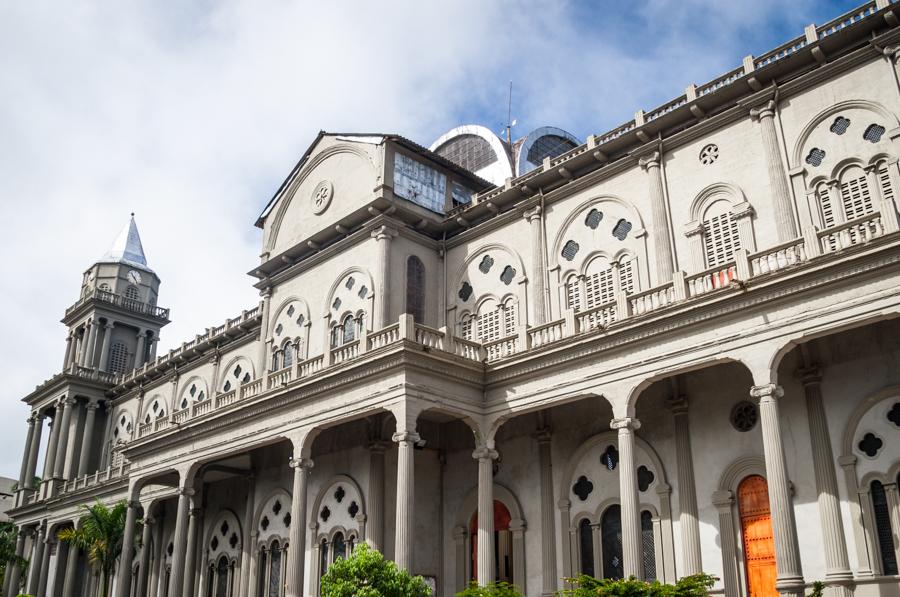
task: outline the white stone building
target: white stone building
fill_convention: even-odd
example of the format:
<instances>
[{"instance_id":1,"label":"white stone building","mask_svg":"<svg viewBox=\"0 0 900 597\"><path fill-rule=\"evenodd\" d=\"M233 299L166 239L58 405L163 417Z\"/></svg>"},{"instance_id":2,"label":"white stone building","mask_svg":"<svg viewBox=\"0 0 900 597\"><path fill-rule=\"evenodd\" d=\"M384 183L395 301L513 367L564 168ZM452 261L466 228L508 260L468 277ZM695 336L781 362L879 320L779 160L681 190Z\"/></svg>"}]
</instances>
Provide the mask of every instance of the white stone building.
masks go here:
<instances>
[{"instance_id":1,"label":"white stone building","mask_svg":"<svg viewBox=\"0 0 900 597\"><path fill-rule=\"evenodd\" d=\"M97 583L79 552L55 541L57 530L77 523L80 503L129 501L127 544L141 534L141 548L125 552L114 582L116 596L313 597L327 565L364 541L434 584L438 596L450 596L472 579L514 581L529 597L550 596L572 575L635 576L669 581L704 570L721 578L714 592L731 597L801 593L815 580L826 580L831 595L898 595L900 534L900 231L897 202L900 187L899 5L876 0L711 80L611 131L545 154L531 168L520 157L524 142L504 145L473 126L453 132L428 150L399 136L319 134L256 222L263 231L261 262L251 270L262 301L161 355L155 348L170 311L156 305L160 278L148 267L133 220L107 255L86 271L80 296L64 317L69 333L62 371L24 398L33 411L13 516L22 529L18 550L33 562L25 587L38 597L95 595ZM509 171L496 187L456 163L496 176ZM17 569L8 575L6 591L22 577Z\"/></svg>"}]
</instances>

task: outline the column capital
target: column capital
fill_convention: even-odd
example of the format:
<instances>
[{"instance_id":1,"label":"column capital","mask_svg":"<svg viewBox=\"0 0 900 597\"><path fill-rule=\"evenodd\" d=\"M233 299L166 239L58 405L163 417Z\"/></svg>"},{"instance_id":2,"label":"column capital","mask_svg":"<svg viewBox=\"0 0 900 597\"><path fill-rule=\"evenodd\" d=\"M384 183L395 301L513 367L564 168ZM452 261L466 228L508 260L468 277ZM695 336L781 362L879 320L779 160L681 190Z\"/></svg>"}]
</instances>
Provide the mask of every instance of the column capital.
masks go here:
<instances>
[{"instance_id":1,"label":"column capital","mask_svg":"<svg viewBox=\"0 0 900 597\"><path fill-rule=\"evenodd\" d=\"M623 418L616 418L611 420L610 424L610 428L619 431L620 433L624 430L636 430L640 428L640 421L635 418L627 417Z\"/></svg>"},{"instance_id":2,"label":"column capital","mask_svg":"<svg viewBox=\"0 0 900 597\"><path fill-rule=\"evenodd\" d=\"M114 328L114 323L111 321L107 321L107 322L103 324L103 327L108 330Z\"/></svg>"},{"instance_id":3,"label":"column capital","mask_svg":"<svg viewBox=\"0 0 900 597\"><path fill-rule=\"evenodd\" d=\"M152 526L156 523L156 519L154 516L150 515L145 515L143 519L143 521L144 525L148 526Z\"/></svg>"},{"instance_id":4,"label":"column capital","mask_svg":"<svg viewBox=\"0 0 900 597\"><path fill-rule=\"evenodd\" d=\"M196 490L192 487L180 486L177 490L178 496L184 496L191 497L196 494Z\"/></svg>"},{"instance_id":5,"label":"column capital","mask_svg":"<svg viewBox=\"0 0 900 597\"><path fill-rule=\"evenodd\" d=\"M767 118L774 118L776 107L774 100L770 100L760 107L752 108L750 111L750 117L752 121L757 122Z\"/></svg>"},{"instance_id":6,"label":"column capital","mask_svg":"<svg viewBox=\"0 0 900 597\"><path fill-rule=\"evenodd\" d=\"M67 406L65 407L70 407L76 404L76 399L70 396L65 396L60 400L60 404L63 404Z\"/></svg>"},{"instance_id":7,"label":"column capital","mask_svg":"<svg viewBox=\"0 0 900 597\"><path fill-rule=\"evenodd\" d=\"M783 397L784 393L783 389L780 385L770 383L751 387L750 392L750 396L761 401L773 401Z\"/></svg>"},{"instance_id":8,"label":"column capital","mask_svg":"<svg viewBox=\"0 0 900 597\"><path fill-rule=\"evenodd\" d=\"M822 379L822 369L817 365L814 364L809 366L798 369L797 374L801 382L804 386L817 385L821 383Z\"/></svg>"},{"instance_id":9,"label":"column capital","mask_svg":"<svg viewBox=\"0 0 900 597\"><path fill-rule=\"evenodd\" d=\"M370 452L379 453L384 453L388 448L391 443L383 440L373 440L368 443L367 447Z\"/></svg>"},{"instance_id":10,"label":"column capital","mask_svg":"<svg viewBox=\"0 0 900 597\"><path fill-rule=\"evenodd\" d=\"M391 227L385 226L381 226L370 233L371 237L375 239L376 241L389 240L394 237L398 236L399 233L397 229Z\"/></svg>"},{"instance_id":11,"label":"column capital","mask_svg":"<svg viewBox=\"0 0 900 597\"><path fill-rule=\"evenodd\" d=\"M552 439L552 427L546 426L537 430L534 436L539 444L547 444L551 443Z\"/></svg>"},{"instance_id":12,"label":"column capital","mask_svg":"<svg viewBox=\"0 0 900 597\"><path fill-rule=\"evenodd\" d=\"M661 159L659 151L654 151L641 157L638 162L640 168L648 172L651 168L659 168Z\"/></svg>"},{"instance_id":13,"label":"column capital","mask_svg":"<svg viewBox=\"0 0 900 597\"><path fill-rule=\"evenodd\" d=\"M142 506L140 501L138 500L128 500L127 503L127 507L136 510L141 508Z\"/></svg>"},{"instance_id":14,"label":"column capital","mask_svg":"<svg viewBox=\"0 0 900 597\"><path fill-rule=\"evenodd\" d=\"M197 518L198 517L202 514L203 510L201 507L191 507L189 510L189 516L193 518Z\"/></svg>"},{"instance_id":15,"label":"column capital","mask_svg":"<svg viewBox=\"0 0 900 597\"><path fill-rule=\"evenodd\" d=\"M136 337L141 338L146 338L147 336L147 330L141 329L136 335Z\"/></svg>"},{"instance_id":16,"label":"column capital","mask_svg":"<svg viewBox=\"0 0 900 597\"><path fill-rule=\"evenodd\" d=\"M100 409L100 404L99 400L94 399L90 399L85 406L86 410L89 411L96 411L99 407Z\"/></svg>"},{"instance_id":17,"label":"column capital","mask_svg":"<svg viewBox=\"0 0 900 597\"><path fill-rule=\"evenodd\" d=\"M305 469L308 471L314 467L314 463L312 459L306 458L295 458L293 457L289 459L289 466L294 469Z\"/></svg>"},{"instance_id":18,"label":"column capital","mask_svg":"<svg viewBox=\"0 0 900 597\"><path fill-rule=\"evenodd\" d=\"M686 396L680 395L682 396L673 396L665 400L665 407L672 412L675 416L688 414L688 400Z\"/></svg>"},{"instance_id":19,"label":"column capital","mask_svg":"<svg viewBox=\"0 0 900 597\"><path fill-rule=\"evenodd\" d=\"M733 493L729 490L719 490L712 493L712 502L719 511L729 510L734 501Z\"/></svg>"},{"instance_id":20,"label":"column capital","mask_svg":"<svg viewBox=\"0 0 900 597\"><path fill-rule=\"evenodd\" d=\"M534 222L540 218L542 212L540 204L530 209L523 212L523 217L530 223Z\"/></svg>"},{"instance_id":21,"label":"column capital","mask_svg":"<svg viewBox=\"0 0 900 597\"><path fill-rule=\"evenodd\" d=\"M422 440L421 439L420 435L414 432L404 431L393 434L392 441L398 443L409 442L416 443Z\"/></svg>"},{"instance_id":22,"label":"column capital","mask_svg":"<svg viewBox=\"0 0 900 597\"><path fill-rule=\"evenodd\" d=\"M480 461L485 460L491 461L495 460L499 457L499 453L495 449L489 448L485 446L479 446L473 451L472 456L475 459Z\"/></svg>"}]
</instances>

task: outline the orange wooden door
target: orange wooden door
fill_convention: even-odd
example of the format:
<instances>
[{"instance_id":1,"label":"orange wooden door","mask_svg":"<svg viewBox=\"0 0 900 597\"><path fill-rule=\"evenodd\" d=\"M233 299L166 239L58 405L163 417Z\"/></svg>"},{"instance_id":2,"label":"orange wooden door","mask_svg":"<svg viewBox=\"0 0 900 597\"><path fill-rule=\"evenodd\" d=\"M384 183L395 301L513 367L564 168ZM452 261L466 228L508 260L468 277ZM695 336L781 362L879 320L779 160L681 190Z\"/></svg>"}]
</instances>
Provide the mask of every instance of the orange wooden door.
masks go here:
<instances>
[{"instance_id":1,"label":"orange wooden door","mask_svg":"<svg viewBox=\"0 0 900 597\"><path fill-rule=\"evenodd\" d=\"M777 597L775 586L777 575L774 540L766 481L762 476L754 475L744 479L738 487L738 499L749 597Z\"/></svg>"}]
</instances>

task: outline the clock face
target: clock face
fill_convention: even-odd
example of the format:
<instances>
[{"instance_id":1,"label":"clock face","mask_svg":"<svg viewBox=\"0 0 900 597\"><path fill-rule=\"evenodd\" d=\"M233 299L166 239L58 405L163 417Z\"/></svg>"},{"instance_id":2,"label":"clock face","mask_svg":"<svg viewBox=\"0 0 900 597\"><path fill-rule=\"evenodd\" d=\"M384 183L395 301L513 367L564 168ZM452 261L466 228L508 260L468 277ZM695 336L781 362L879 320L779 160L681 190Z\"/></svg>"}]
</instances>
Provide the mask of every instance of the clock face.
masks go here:
<instances>
[{"instance_id":1,"label":"clock face","mask_svg":"<svg viewBox=\"0 0 900 597\"><path fill-rule=\"evenodd\" d=\"M136 270L132 270L127 273L127 278L131 283L136 285L140 284L141 280L141 276L140 276L139 272L135 271Z\"/></svg>"}]
</instances>

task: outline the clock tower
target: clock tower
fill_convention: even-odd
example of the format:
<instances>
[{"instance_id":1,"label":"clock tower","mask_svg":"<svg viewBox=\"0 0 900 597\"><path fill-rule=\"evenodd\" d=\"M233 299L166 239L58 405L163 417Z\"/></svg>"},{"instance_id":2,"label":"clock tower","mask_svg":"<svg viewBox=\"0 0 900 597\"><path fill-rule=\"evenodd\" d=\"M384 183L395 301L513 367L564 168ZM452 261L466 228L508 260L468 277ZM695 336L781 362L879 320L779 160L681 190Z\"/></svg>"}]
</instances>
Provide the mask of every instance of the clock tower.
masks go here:
<instances>
[{"instance_id":1,"label":"clock tower","mask_svg":"<svg viewBox=\"0 0 900 597\"><path fill-rule=\"evenodd\" d=\"M169 310L157 306L157 301L160 279L148 265L133 214L107 252L84 273L79 299L66 312L62 321L69 329L64 365L66 371L76 367L95 369L110 373L124 373L138 367L154 358L160 329L169 322Z\"/></svg>"}]
</instances>

